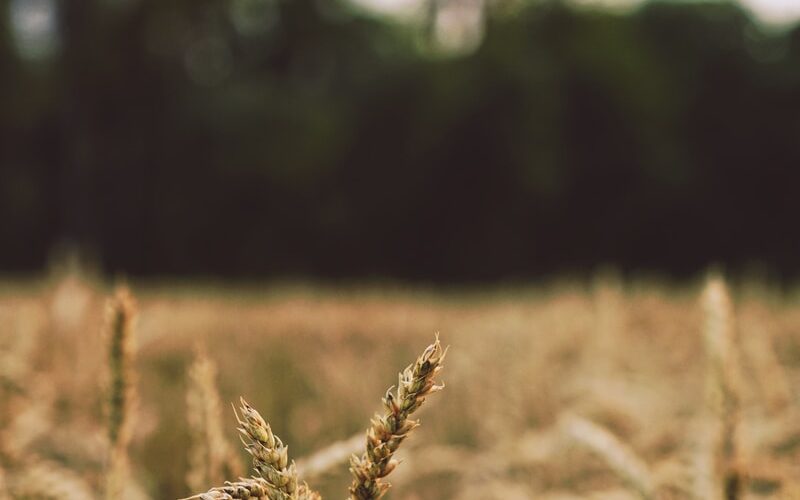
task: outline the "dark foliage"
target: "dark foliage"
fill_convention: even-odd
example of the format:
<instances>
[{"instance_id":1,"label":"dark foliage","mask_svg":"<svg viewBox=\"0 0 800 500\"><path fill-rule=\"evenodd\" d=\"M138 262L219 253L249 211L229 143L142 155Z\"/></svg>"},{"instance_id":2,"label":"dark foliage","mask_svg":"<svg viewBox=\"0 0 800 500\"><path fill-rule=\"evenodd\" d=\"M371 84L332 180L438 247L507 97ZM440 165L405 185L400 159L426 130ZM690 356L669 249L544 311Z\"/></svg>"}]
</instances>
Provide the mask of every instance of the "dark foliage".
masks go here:
<instances>
[{"instance_id":1,"label":"dark foliage","mask_svg":"<svg viewBox=\"0 0 800 500\"><path fill-rule=\"evenodd\" d=\"M414 29L358 15L331 1L293 0L276 3L271 29L243 34L231 24L225 1L143 0L128 2L62 0L59 13L61 46L50 63L24 61L15 53L8 28L0 31L0 268L7 271L38 270L57 245L70 241L95 254L105 269L139 275L382 277L450 282L520 278L611 263L626 268L691 274L715 260L736 267L759 261L789 275L799 271L800 232L792 226L800 210L800 28L778 33L764 30L733 4L650 3L630 14L575 10L558 3L534 4L516 15L490 15L484 42L476 52L462 57L431 57L420 51Z\"/></svg>"}]
</instances>

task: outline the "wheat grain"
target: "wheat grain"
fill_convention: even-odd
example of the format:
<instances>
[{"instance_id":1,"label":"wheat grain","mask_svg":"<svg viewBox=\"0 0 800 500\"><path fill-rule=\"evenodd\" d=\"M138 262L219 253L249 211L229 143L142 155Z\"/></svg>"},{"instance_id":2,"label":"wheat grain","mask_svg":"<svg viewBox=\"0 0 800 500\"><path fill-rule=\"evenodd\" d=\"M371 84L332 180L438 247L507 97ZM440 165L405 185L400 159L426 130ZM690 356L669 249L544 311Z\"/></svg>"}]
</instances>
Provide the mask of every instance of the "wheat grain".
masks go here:
<instances>
[{"instance_id":1,"label":"wheat grain","mask_svg":"<svg viewBox=\"0 0 800 500\"><path fill-rule=\"evenodd\" d=\"M361 457L352 456L350 470L354 479L350 487L350 500L368 500L381 498L389 488L389 484L382 481L398 464L392 457L405 438L420 424L407 418L423 404L427 396L442 389L444 385L436 385L434 378L441 369L448 350L442 348L437 335L435 342L427 347L418 359L399 374L398 386L395 394L389 389L383 399L385 411L383 415L376 414L367 432L366 451Z\"/></svg>"}]
</instances>

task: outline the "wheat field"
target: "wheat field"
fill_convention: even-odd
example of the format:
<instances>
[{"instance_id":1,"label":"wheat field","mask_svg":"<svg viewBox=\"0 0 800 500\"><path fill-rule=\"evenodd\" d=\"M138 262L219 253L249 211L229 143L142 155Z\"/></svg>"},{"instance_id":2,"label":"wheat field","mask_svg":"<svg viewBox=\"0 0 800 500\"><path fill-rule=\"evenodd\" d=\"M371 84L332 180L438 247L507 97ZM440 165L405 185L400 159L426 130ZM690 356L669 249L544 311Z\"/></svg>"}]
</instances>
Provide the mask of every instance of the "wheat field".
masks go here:
<instances>
[{"instance_id":1,"label":"wheat field","mask_svg":"<svg viewBox=\"0 0 800 500\"><path fill-rule=\"evenodd\" d=\"M102 280L78 273L62 273L48 278L0 283L0 498L119 499L243 498L262 487L262 498L380 498L413 500L620 499L800 499L800 296L795 289L774 287L754 278L731 283L716 275L689 283L671 284L657 280L624 281L611 272L590 281L566 280L536 286L479 290L444 290L379 286L248 285L131 283L129 296Z\"/></svg>"}]
</instances>

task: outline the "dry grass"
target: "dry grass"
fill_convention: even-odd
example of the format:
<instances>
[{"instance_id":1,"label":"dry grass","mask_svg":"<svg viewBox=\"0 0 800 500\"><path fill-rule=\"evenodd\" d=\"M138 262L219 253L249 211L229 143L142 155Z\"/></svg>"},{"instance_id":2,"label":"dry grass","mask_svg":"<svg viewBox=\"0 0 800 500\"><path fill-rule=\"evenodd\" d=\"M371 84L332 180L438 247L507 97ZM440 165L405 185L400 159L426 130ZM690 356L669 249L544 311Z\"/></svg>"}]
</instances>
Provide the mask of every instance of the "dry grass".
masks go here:
<instances>
[{"instance_id":1,"label":"dry grass","mask_svg":"<svg viewBox=\"0 0 800 500\"><path fill-rule=\"evenodd\" d=\"M449 292L281 287L267 290L137 285L136 382L104 382L109 373L130 374L133 370L109 368L107 327L103 326L104 287L73 274L48 281L0 284L0 498L21 498L23 489L41 486L53 498L98 498L104 496L115 447L124 442L129 466L119 499L180 498L237 477L221 463L245 464L226 404L244 393L291 445L297 468L288 457L272 462L282 477L296 473L298 494L306 478L323 497L341 495L353 481L345 462L356 441L348 438L363 428L386 381L416 353L411 349L440 329L456 349L448 358L448 389L426 413L417 437L396 451L387 445L400 427L378 419L367 452L354 465L375 464L366 477L378 479L398 459L389 497L406 500L490 500L590 498L690 498L797 499L800 464L800 293L755 282L707 283L677 287L655 282L624 282L610 275L589 283L561 282L537 288L480 292ZM208 493L205 498L269 497L269 480L245 477ZM394 408L418 389L389 397L383 419L395 414ZM139 404L108 404L137 386ZM384 491L377 481L366 487L372 496ZM198 345L206 345L205 361L195 355ZM414 364L405 380L420 380ZM570 427L568 415L587 426ZM260 467L269 478L267 460Z\"/></svg>"}]
</instances>

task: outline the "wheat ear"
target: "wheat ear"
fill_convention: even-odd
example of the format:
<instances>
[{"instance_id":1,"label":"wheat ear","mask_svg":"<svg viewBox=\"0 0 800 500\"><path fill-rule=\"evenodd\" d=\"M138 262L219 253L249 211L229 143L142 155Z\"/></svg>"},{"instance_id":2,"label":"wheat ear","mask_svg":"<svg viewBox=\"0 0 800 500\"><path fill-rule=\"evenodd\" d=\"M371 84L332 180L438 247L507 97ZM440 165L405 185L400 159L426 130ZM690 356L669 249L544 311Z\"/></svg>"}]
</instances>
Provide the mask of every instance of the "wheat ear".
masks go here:
<instances>
[{"instance_id":1,"label":"wheat ear","mask_svg":"<svg viewBox=\"0 0 800 500\"><path fill-rule=\"evenodd\" d=\"M222 414L219 396L216 385L217 368L215 364L207 355L204 349L198 349L193 362L188 371L188 385L186 398L187 408L187 422L191 437L188 453L189 470L185 478L190 490L199 491L211 484L220 484L225 478L236 477L241 474L239 463L224 435L222 427Z\"/></svg>"},{"instance_id":2,"label":"wheat ear","mask_svg":"<svg viewBox=\"0 0 800 500\"><path fill-rule=\"evenodd\" d=\"M710 276L702 296L706 321L704 331L704 336L708 362L707 375L708 407L715 416L717 428L711 452L713 456L713 473L715 481L716 496L729 500L740 499L743 479L738 464L737 436L740 414L740 388L735 336L731 301L724 280L718 276Z\"/></svg>"},{"instance_id":3,"label":"wheat ear","mask_svg":"<svg viewBox=\"0 0 800 500\"><path fill-rule=\"evenodd\" d=\"M108 326L110 332L109 359L111 384L109 397L108 430L110 449L109 466L106 479L106 497L110 499L120 499L127 476L128 463L127 450L130 439L133 409L136 396L133 366L134 356L134 330L136 315L135 303L128 289L121 286L107 304Z\"/></svg>"},{"instance_id":4,"label":"wheat ear","mask_svg":"<svg viewBox=\"0 0 800 500\"><path fill-rule=\"evenodd\" d=\"M273 500L319 500L321 497L304 483L299 483L295 462L289 463L288 449L278 437L274 435L269 425L253 407L240 397L241 406L238 412L234 410L244 446L253 458L253 466L260 477L244 478L236 482L227 482L224 486L211 489L207 493L194 496L190 498L203 500L253 498Z\"/></svg>"},{"instance_id":5,"label":"wheat ear","mask_svg":"<svg viewBox=\"0 0 800 500\"><path fill-rule=\"evenodd\" d=\"M274 487L278 494L275 498L295 498L298 487L298 478L294 461L290 464L288 458L288 449L277 436L273 434L271 428L256 410L242 398L240 398L241 408L240 406L241 419L237 411L236 416L239 426L239 430L243 437L242 441L246 449L253 456L253 465L258 474Z\"/></svg>"},{"instance_id":6,"label":"wheat ear","mask_svg":"<svg viewBox=\"0 0 800 500\"><path fill-rule=\"evenodd\" d=\"M366 437L366 452L360 457L352 456L350 470L354 479L349 489L350 493L349 500L368 500L381 498L389 488L389 484L382 481L397 465L397 461L393 459L393 455L407 435L419 425L418 421L408 419L422 404L427 396L442 389L444 385L436 385L434 378L441 369L448 349L442 348L437 335L435 342L427 347L419 358L400 373L396 394L390 388L383 399L384 414L378 414L373 418Z\"/></svg>"}]
</instances>

